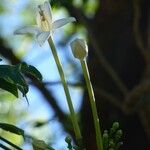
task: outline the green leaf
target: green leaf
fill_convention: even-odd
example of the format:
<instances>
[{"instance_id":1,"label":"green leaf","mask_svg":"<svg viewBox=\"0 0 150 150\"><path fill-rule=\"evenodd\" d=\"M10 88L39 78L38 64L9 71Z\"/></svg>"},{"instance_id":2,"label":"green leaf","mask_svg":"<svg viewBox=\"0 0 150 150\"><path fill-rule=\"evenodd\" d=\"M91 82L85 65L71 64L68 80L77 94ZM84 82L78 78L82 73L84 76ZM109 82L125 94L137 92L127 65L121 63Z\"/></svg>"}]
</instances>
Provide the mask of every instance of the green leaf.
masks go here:
<instances>
[{"instance_id":1,"label":"green leaf","mask_svg":"<svg viewBox=\"0 0 150 150\"><path fill-rule=\"evenodd\" d=\"M66 142L68 146L67 145L68 150L72 150L73 146L72 145L72 140L70 136L68 136L65 138L65 142Z\"/></svg>"},{"instance_id":2,"label":"green leaf","mask_svg":"<svg viewBox=\"0 0 150 150\"><path fill-rule=\"evenodd\" d=\"M28 74L32 76L37 79L37 80L42 81L42 76L40 72L33 66L29 65L24 62L20 64L19 65L18 67L22 70L20 71L24 74Z\"/></svg>"},{"instance_id":3,"label":"green leaf","mask_svg":"<svg viewBox=\"0 0 150 150\"><path fill-rule=\"evenodd\" d=\"M40 81L42 81L42 76L41 74L34 66L28 65L24 62L14 66L16 65L0 65L0 88L1 88L11 93L17 97L18 97L18 93L17 89L21 90L20 91L26 99L29 104L27 97L26 96L26 95L29 89L25 79L24 76L24 74L28 74L32 76L36 79Z\"/></svg>"},{"instance_id":4,"label":"green leaf","mask_svg":"<svg viewBox=\"0 0 150 150\"><path fill-rule=\"evenodd\" d=\"M109 150L107 149L112 150L119 150L123 143L121 140L123 135L123 133L121 129L120 130L120 126L118 122L114 122L112 126L109 131L109 133L106 129L104 132L103 137L103 142L104 150Z\"/></svg>"},{"instance_id":5,"label":"green leaf","mask_svg":"<svg viewBox=\"0 0 150 150\"><path fill-rule=\"evenodd\" d=\"M18 90L16 85L6 81L7 80L5 80L1 78L0 79L0 88L2 88L2 89L7 91L11 93L15 96L18 97Z\"/></svg>"},{"instance_id":6,"label":"green leaf","mask_svg":"<svg viewBox=\"0 0 150 150\"><path fill-rule=\"evenodd\" d=\"M33 139L32 146L33 146L33 150L55 150L53 148L48 145L43 141L41 140Z\"/></svg>"},{"instance_id":7,"label":"green leaf","mask_svg":"<svg viewBox=\"0 0 150 150\"><path fill-rule=\"evenodd\" d=\"M10 85L15 85L22 93L24 97L28 91L28 86L25 79L24 79L23 75L20 71L18 67L19 66L4 65L0 65L0 78L4 80L9 83L11 83L8 85L12 86ZM11 88L10 86L9 90ZM11 90L8 91L11 92Z\"/></svg>"},{"instance_id":8,"label":"green leaf","mask_svg":"<svg viewBox=\"0 0 150 150\"><path fill-rule=\"evenodd\" d=\"M22 135L24 138L24 130L21 129L13 125L5 123L0 123L0 128L6 131L8 131L15 134L20 135Z\"/></svg>"},{"instance_id":9,"label":"green leaf","mask_svg":"<svg viewBox=\"0 0 150 150\"><path fill-rule=\"evenodd\" d=\"M109 137L108 132L106 129L103 134L103 146L104 150L107 150L109 145L108 146L109 141Z\"/></svg>"}]
</instances>

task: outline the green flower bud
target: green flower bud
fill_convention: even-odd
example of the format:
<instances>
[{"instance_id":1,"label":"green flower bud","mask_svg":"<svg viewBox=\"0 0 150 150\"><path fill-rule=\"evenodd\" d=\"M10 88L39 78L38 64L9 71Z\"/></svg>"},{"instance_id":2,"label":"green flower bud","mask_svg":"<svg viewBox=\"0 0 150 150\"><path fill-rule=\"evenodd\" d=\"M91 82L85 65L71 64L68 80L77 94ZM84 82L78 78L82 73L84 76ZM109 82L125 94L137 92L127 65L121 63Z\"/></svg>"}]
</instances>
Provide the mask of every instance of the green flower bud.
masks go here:
<instances>
[{"instance_id":1,"label":"green flower bud","mask_svg":"<svg viewBox=\"0 0 150 150\"><path fill-rule=\"evenodd\" d=\"M118 122L114 122L112 126L113 129L115 130L119 128L119 123Z\"/></svg>"},{"instance_id":2,"label":"green flower bud","mask_svg":"<svg viewBox=\"0 0 150 150\"><path fill-rule=\"evenodd\" d=\"M88 54L88 47L86 41L82 39L77 39L79 38L76 39L70 43L72 51L73 54L75 58L82 60L86 58Z\"/></svg>"},{"instance_id":3,"label":"green flower bud","mask_svg":"<svg viewBox=\"0 0 150 150\"><path fill-rule=\"evenodd\" d=\"M122 130L118 130L116 133L116 138L118 138L118 139L122 137L123 133Z\"/></svg>"},{"instance_id":4,"label":"green flower bud","mask_svg":"<svg viewBox=\"0 0 150 150\"><path fill-rule=\"evenodd\" d=\"M65 139L65 140L67 143L71 143L72 141L71 137L69 136L68 135Z\"/></svg>"},{"instance_id":5,"label":"green flower bud","mask_svg":"<svg viewBox=\"0 0 150 150\"><path fill-rule=\"evenodd\" d=\"M120 148L123 144L123 142L119 142L118 144L117 142L116 149L117 150L121 149Z\"/></svg>"},{"instance_id":6,"label":"green flower bud","mask_svg":"<svg viewBox=\"0 0 150 150\"><path fill-rule=\"evenodd\" d=\"M109 138L108 131L106 129L103 134L103 146L104 150L107 150L109 145L108 146L109 142Z\"/></svg>"},{"instance_id":7,"label":"green flower bud","mask_svg":"<svg viewBox=\"0 0 150 150\"><path fill-rule=\"evenodd\" d=\"M109 146L110 148L114 148L115 144L113 140L111 139L109 142Z\"/></svg>"},{"instance_id":8,"label":"green flower bud","mask_svg":"<svg viewBox=\"0 0 150 150\"><path fill-rule=\"evenodd\" d=\"M65 140L68 145L69 146L67 146L69 150L73 149L72 148L72 142L71 144L72 140L70 136L67 136L65 139Z\"/></svg>"}]
</instances>

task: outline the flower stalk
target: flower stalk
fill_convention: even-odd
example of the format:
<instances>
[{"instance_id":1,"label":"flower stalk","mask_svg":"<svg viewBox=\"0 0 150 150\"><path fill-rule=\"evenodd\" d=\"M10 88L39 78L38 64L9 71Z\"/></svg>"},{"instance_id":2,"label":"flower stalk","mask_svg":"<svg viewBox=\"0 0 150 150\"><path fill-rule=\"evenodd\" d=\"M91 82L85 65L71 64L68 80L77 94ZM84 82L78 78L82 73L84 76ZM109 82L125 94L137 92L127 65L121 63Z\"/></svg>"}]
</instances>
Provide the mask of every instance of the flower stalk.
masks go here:
<instances>
[{"instance_id":1,"label":"flower stalk","mask_svg":"<svg viewBox=\"0 0 150 150\"><path fill-rule=\"evenodd\" d=\"M94 125L96 134L96 138L97 146L98 150L103 150L103 146L102 137L100 126L98 115L95 101L95 98L92 85L90 79L90 77L87 64L85 59L80 59L80 61L82 68L84 76L86 83L89 96L90 103L91 105L92 113L94 121Z\"/></svg>"},{"instance_id":2,"label":"flower stalk","mask_svg":"<svg viewBox=\"0 0 150 150\"><path fill-rule=\"evenodd\" d=\"M69 90L65 77L62 66L57 53L56 48L53 41L52 36L50 36L48 40L49 45L51 49L53 55L58 69L58 73L59 72L62 83L65 93L67 101L71 116L71 118L74 130L77 141L78 142L80 142L82 138L80 130L76 116L72 102Z\"/></svg>"},{"instance_id":3,"label":"flower stalk","mask_svg":"<svg viewBox=\"0 0 150 150\"><path fill-rule=\"evenodd\" d=\"M97 146L98 150L103 150L103 144L101 131L100 126L97 110L96 106L94 93L93 90L92 84L90 80L90 77L87 64L86 59L86 58L88 55L88 47L86 41L82 39L77 38L70 43L70 44L73 55L73 56L79 60L80 60L80 61L82 68L84 76L86 83L89 96L90 103L91 105L92 113L94 121L94 125L96 134L96 138Z\"/></svg>"},{"instance_id":4,"label":"flower stalk","mask_svg":"<svg viewBox=\"0 0 150 150\"><path fill-rule=\"evenodd\" d=\"M54 57L62 83L65 93L71 116L71 118L73 126L75 133L76 139L78 143L81 143L82 136L81 135L80 130L76 116L73 106L67 83L66 82L64 73L62 67L61 63L57 54L57 52L54 43L52 39L52 33L57 29L67 24L75 21L76 19L73 17L64 18L56 20L53 20L51 8L51 6L48 1L45 1L44 4L38 6L37 9L36 21L36 25L22 27L16 30L15 30L14 34L20 34L18 35L27 34L31 34L35 35L35 37L40 46L41 46L48 40L49 45L52 51L52 53Z\"/></svg>"}]
</instances>

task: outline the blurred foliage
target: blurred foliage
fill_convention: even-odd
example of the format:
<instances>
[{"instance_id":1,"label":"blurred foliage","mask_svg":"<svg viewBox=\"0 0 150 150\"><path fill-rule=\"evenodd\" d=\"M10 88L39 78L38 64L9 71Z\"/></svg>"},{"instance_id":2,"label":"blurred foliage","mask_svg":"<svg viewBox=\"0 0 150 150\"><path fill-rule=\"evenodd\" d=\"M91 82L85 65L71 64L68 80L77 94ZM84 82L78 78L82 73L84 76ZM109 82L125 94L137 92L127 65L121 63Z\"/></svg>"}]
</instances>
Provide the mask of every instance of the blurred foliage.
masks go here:
<instances>
[{"instance_id":1,"label":"blurred foliage","mask_svg":"<svg viewBox=\"0 0 150 150\"><path fill-rule=\"evenodd\" d=\"M55 13L59 12L60 15L69 15L68 8L75 7L81 13L83 13L88 21L87 26L91 28L90 33L93 33L94 37L93 41L90 41L92 39L88 33L88 29L85 28L85 24L78 17L76 23L70 25L58 34L58 42L59 46L65 46L74 36L78 35L87 39L90 49L94 49L93 53L98 49L103 50L111 65L119 75L129 90L137 86L143 79L144 78L139 77L143 72L140 74L140 68L146 70L139 62L139 58L141 61L141 55L137 54L139 51L136 44L136 38L133 36L135 31L133 26L134 18L137 19L135 23L137 26L142 27L141 31L143 37L146 28L142 22L146 23L141 14L144 12L144 16L147 17L146 8L143 8L141 12L139 10L141 16L139 20L134 11L132 1L117 1L117 2L106 0L107 1L91 0L51 0L51 4ZM96 57L90 56L89 59L89 63L91 70L91 75L92 79L95 83L96 87L100 88L100 93L98 99L101 99L97 103L101 109L101 101L104 107L100 110L104 111L104 115L102 118L106 127L117 117L120 122L121 120L125 130L127 130L126 134L126 138L130 138L127 144L133 148L144 141L146 144L147 140L146 136L149 130L145 127L149 127L148 120L149 122L149 99L145 100L147 105L140 104L133 114L126 114L122 108L123 105L115 105L127 99L132 100L132 91L124 97L116 85L114 86L114 81L110 80L110 74L105 72L105 66L101 66L105 60L98 57L96 53ZM43 3L43 0L31 0L26 1L16 0L2 0L0 3L0 36L4 39L6 47L10 47L20 59L24 59L24 56L32 49L37 50L30 36L24 37L13 38L13 31L19 26L33 24L35 24L36 20L35 18L36 14L35 5ZM6 72L5 80L1 75L0 82L0 87L10 92L19 97L16 102L16 98L14 96L4 90L0 91L0 122L5 123L9 123L15 125L20 123L20 120L25 120L25 116L27 115L27 110L22 105L19 100L21 99L18 95L18 88L25 95L28 91L28 86L24 75L27 74L38 78L36 79L41 80L41 76L34 67L23 63L22 65L14 66L3 65L0 69ZM105 130L103 136L104 140L109 146L108 148L106 145L105 149L112 149L118 142L118 148L122 143L122 131L118 128L114 130L114 126L109 130ZM48 130L40 132L40 128L49 124L49 120L45 119L45 120L40 119L32 122L34 123L31 125L25 122L25 126L33 126L33 128L28 132L37 137L41 137L48 134ZM82 81L80 69L75 61L74 63L71 58L65 53L67 63L70 64L66 71L71 70L74 76L80 74L77 78ZM20 136L4 131L0 129L0 135L18 145L21 145L23 140ZM47 147L47 144L43 141L34 141L34 148L41 149L37 146L40 143ZM101 96L101 87L106 91L106 100L103 101L103 92ZM83 112L83 118L89 119L89 112L85 109L87 116ZM141 6L149 6L147 2L141 0ZM86 138L89 145L92 144L88 140L94 140L92 136ZM63 125L70 129L72 128L66 121ZM145 96L140 90L137 95L135 90L135 95L142 96ZM73 148L71 141L68 141L68 148ZM97 13L98 7L103 8L102 13L98 12ZM114 98L109 100L111 94L117 97ZM38 135L34 134L35 129L39 131ZM18 78L14 77L14 70L16 74ZM40 58L37 63L44 60ZM88 104L83 102L87 108ZM91 47L96 44L96 48ZM19 84L15 85L14 81L15 81ZM103 6L101 7L101 2L103 2ZM87 126L91 127L89 122ZM134 141L133 137L138 139ZM20 7L16 5L20 3ZM19 78L21 82L17 82ZM107 119L104 121L105 115ZM56 137L52 136L52 140ZM134 88L133 90L133 97L134 95ZM40 108L34 108L37 110ZM32 114L28 114L30 117ZM138 97L137 100L134 104L138 101Z\"/></svg>"},{"instance_id":2,"label":"blurred foliage","mask_svg":"<svg viewBox=\"0 0 150 150\"><path fill-rule=\"evenodd\" d=\"M18 135L22 135L24 138L24 131L21 129L13 125L5 123L0 123L0 128L4 130Z\"/></svg>"},{"instance_id":3,"label":"blurred foliage","mask_svg":"<svg viewBox=\"0 0 150 150\"><path fill-rule=\"evenodd\" d=\"M33 150L55 150L53 148L48 145L43 141L41 140L33 139L32 146L33 146Z\"/></svg>"},{"instance_id":4,"label":"blurred foliage","mask_svg":"<svg viewBox=\"0 0 150 150\"><path fill-rule=\"evenodd\" d=\"M34 67L25 63L21 63L17 65L0 65L0 88L7 91L11 93L15 96L18 97L18 90L20 90L25 98L28 91L28 85L24 76L26 73L26 75L30 75L34 77L36 79L40 81L42 81L42 76L38 70ZM0 128L3 130L8 131L15 134L20 135L21 135L24 137L25 137L24 132L23 130L11 124L10 123L10 119L9 122L8 120L9 124L1 122L4 120L0 120ZM0 140L14 147L18 147L17 146L6 139L0 136ZM0 147L5 147L2 143ZM5 118L6 116L3 114L1 115ZM14 143L15 139L17 138L14 138L13 141ZM3 131L2 133L0 135L3 135ZM2 105L2 101L0 104ZM2 114L2 109L1 112ZM12 111L11 109L10 111ZM4 136L6 136L5 134Z\"/></svg>"},{"instance_id":5,"label":"blurred foliage","mask_svg":"<svg viewBox=\"0 0 150 150\"><path fill-rule=\"evenodd\" d=\"M104 131L103 136L103 140L104 150L111 150L109 149L115 150L119 150L120 148L123 144L122 140L123 134L122 130L120 129L119 124L118 122L114 122L112 126L109 131L107 130Z\"/></svg>"},{"instance_id":6,"label":"blurred foliage","mask_svg":"<svg viewBox=\"0 0 150 150\"><path fill-rule=\"evenodd\" d=\"M1 88L7 91L12 93L13 94L17 97L18 97L18 88L23 95L23 96L27 96L26 95L28 91L28 84L27 84L25 79L23 75L27 74L32 76L36 79L40 81L42 81L42 76L38 70L34 67L25 63L21 63L15 66L5 65L0 65L0 88Z\"/></svg>"},{"instance_id":7,"label":"blurred foliage","mask_svg":"<svg viewBox=\"0 0 150 150\"><path fill-rule=\"evenodd\" d=\"M12 130L15 130L15 127L11 125L14 124L16 124L22 120L26 117L27 113L25 110L23 105L19 104L13 100L15 100L15 97L11 94L3 90L0 95L0 125L1 123L0 132L0 137L2 137L8 140L13 142L14 144L18 145L22 143L23 142L23 138L21 136L14 134L13 134L10 132L7 131L9 130L13 132ZM5 125L6 123L6 127ZM6 130L3 130L4 129Z\"/></svg>"}]
</instances>

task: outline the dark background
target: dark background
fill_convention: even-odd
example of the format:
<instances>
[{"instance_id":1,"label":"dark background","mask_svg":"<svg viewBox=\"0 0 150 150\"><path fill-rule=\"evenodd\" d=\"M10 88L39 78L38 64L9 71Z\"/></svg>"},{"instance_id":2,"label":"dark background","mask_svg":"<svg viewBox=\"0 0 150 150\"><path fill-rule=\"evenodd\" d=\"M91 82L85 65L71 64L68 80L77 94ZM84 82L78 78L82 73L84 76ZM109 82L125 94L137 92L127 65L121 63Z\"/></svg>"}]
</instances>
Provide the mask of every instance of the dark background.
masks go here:
<instances>
[{"instance_id":1,"label":"dark background","mask_svg":"<svg viewBox=\"0 0 150 150\"><path fill-rule=\"evenodd\" d=\"M127 150L144 150L149 149L150 145L149 143L150 137L150 59L150 0L105 0L97 1L97 7L91 16L86 11L86 7L89 2L88 0L80 0L83 1L82 5L78 6L73 5L73 0L52 0L52 6L59 8L60 6L65 8L71 16L74 16L77 20L76 26L73 31L74 32L80 28L85 28L85 31L89 47L89 53L88 62L91 78L93 84L100 121L102 125L102 129L108 129L114 121L118 121L124 133L123 138L124 143L122 149ZM93 121L89 104L86 88L85 90L80 114L81 118L80 122L82 129L83 139L87 150L96 150L95 137L93 126ZM69 123L66 115L60 108L55 99L52 95L50 89L49 91L45 84L39 84L35 81L33 81L35 85L43 95L52 108L62 124L65 130L74 136L72 129L66 124ZM15 55L9 46L6 46L5 38L0 37L0 54L7 59L13 64L16 64L21 61ZM81 76L81 80L84 84L84 81Z\"/></svg>"}]
</instances>

